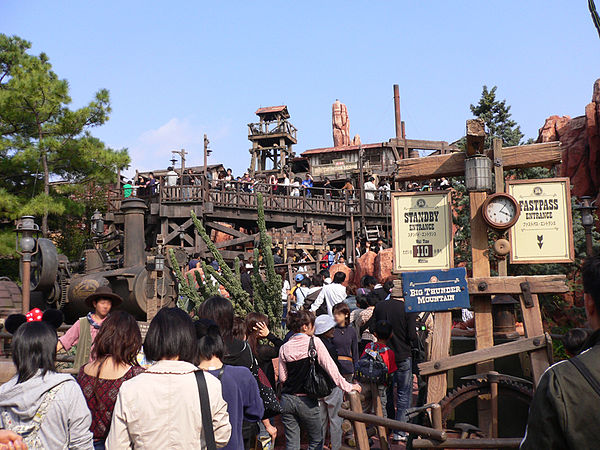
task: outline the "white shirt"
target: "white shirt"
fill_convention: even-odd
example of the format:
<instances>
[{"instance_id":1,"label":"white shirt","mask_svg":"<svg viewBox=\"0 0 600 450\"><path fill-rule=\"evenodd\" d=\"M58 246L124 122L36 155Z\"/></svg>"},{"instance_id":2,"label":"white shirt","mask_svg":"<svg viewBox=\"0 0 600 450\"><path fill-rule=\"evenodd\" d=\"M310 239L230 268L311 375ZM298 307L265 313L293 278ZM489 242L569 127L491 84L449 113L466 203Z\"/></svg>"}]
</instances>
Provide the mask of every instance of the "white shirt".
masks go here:
<instances>
[{"instance_id":1,"label":"white shirt","mask_svg":"<svg viewBox=\"0 0 600 450\"><path fill-rule=\"evenodd\" d=\"M291 287L289 282L287 279L283 281L283 282L281 294L282 298L282 302L287 302L288 292L290 291Z\"/></svg>"},{"instance_id":2,"label":"white shirt","mask_svg":"<svg viewBox=\"0 0 600 450\"><path fill-rule=\"evenodd\" d=\"M365 195L365 199L370 201L374 201L375 199L375 192L372 192L377 190L377 188L373 182L367 181L364 185Z\"/></svg>"},{"instance_id":3,"label":"white shirt","mask_svg":"<svg viewBox=\"0 0 600 450\"><path fill-rule=\"evenodd\" d=\"M317 298L313 304L310 309L312 312L316 312L323 302L324 301L326 302L328 314L331 316L333 315L332 310L333 306L344 301L347 298L346 287L341 284L335 283L323 286L323 287Z\"/></svg>"},{"instance_id":4,"label":"white shirt","mask_svg":"<svg viewBox=\"0 0 600 450\"><path fill-rule=\"evenodd\" d=\"M176 186L177 182L177 173L174 171L168 171L166 175L166 186Z\"/></svg>"}]
</instances>

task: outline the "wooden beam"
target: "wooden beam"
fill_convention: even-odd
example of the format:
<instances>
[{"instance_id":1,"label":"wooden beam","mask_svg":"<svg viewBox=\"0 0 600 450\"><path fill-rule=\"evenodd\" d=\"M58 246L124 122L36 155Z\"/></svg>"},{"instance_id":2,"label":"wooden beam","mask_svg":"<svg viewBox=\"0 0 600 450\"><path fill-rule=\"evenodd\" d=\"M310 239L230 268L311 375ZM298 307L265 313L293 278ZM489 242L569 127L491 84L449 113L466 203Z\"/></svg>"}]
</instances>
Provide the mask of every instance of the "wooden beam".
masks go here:
<instances>
[{"instance_id":1,"label":"wooden beam","mask_svg":"<svg viewBox=\"0 0 600 450\"><path fill-rule=\"evenodd\" d=\"M209 227L215 230L220 231L226 234L237 237L244 237L248 236L248 235L242 232L218 223L216 222L206 222L204 227Z\"/></svg>"},{"instance_id":2,"label":"wooden beam","mask_svg":"<svg viewBox=\"0 0 600 450\"><path fill-rule=\"evenodd\" d=\"M481 212L481 207L487 197L486 192L469 192L470 208L472 271L474 277L490 277L490 262L487 254L489 250L488 239L488 229ZM471 303L475 318L475 338L477 350L494 346L493 337L492 306L489 295L471 295ZM478 416L480 427L484 433L491 436L491 403L479 395L478 400ZM493 360L476 363L476 373L484 373L494 370L494 364Z\"/></svg>"},{"instance_id":3,"label":"wooden beam","mask_svg":"<svg viewBox=\"0 0 600 450\"><path fill-rule=\"evenodd\" d=\"M433 361L424 362L419 364L420 373L424 376L435 374L457 368L472 365L484 361L500 358L511 355L545 348L550 338L546 335L541 335L533 337L522 339L488 348L468 352Z\"/></svg>"},{"instance_id":4,"label":"wooden beam","mask_svg":"<svg viewBox=\"0 0 600 450\"><path fill-rule=\"evenodd\" d=\"M470 119L466 121L466 154L469 156L473 156L480 153L483 153L486 135L485 128L485 121L482 119Z\"/></svg>"},{"instance_id":5,"label":"wooden beam","mask_svg":"<svg viewBox=\"0 0 600 450\"><path fill-rule=\"evenodd\" d=\"M528 305L523 294L519 296L523 316L523 320L526 337L543 334L543 323L542 323L540 307L537 294L531 294L531 303ZM542 375L549 365L548 355L545 350L537 351L530 355L534 385L537 386Z\"/></svg>"},{"instance_id":6,"label":"wooden beam","mask_svg":"<svg viewBox=\"0 0 600 450\"><path fill-rule=\"evenodd\" d=\"M552 293L565 293L570 291L566 283L566 275L544 275L540 276L489 277L467 278L468 289L470 295L487 294L503 294L520 295L522 291L521 288L521 283L528 282L530 286L530 291L535 294Z\"/></svg>"},{"instance_id":7,"label":"wooden beam","mask_svg":"<svg viewBox=\"0 0 600 450\"><path fill-rule=\"evenodd\" d=\"M416 439L412 441L413 448L417 448L462 449L481 449L514 448L518 448L520 445L523 438L493 438L469 439L451 438L442 442L426 439Z\"/></svg>"},{"instance_id":8,"label":"wooden beam","mask_svg":"<svg viewBox=\"0 0 600 450\"><path fill-rule=\"evenodd\" d=\"M531 294L563 293L569 292L569 288L566 282L566 275L538 275L536 276L492 277L485 277L467 278L468 291L470 295L487 294L493 295L499 294L521 295L521 283L528 282L530 286L530 290ZM394 286L392 292L392 297L403 297L402 279L398 279L394 281Z\"/></svg>"},{"instance_id":9,"label":"wooden beam","mask_svg":"<svg viewBox=\"0 0 600 450\"><path fill-rule=\"evenodd\" d=\"M258 233L251 235L247 235L244 237L235 238L230 240L223 241L216 244L215 245L217 249L225 248L245 243L249 242L253 242L259 235L259 233Z\"/></svg>"},{"instance_id":10,"label":"wooden beam","mask_svg":"<svg viewBox=\"0 0 600 450\"><path fill-rule=\"evenodd\" d=\"M441 150L446 149L453 148L445 141L432 141L426 140L406 139L396 139L394 138L389 140L389 142L383 146L405 147L405 146L409 149L430 150L437 151L435 150L443 151Z\"/></svg>"},{"instance_id":11,"label":"wooden beam","mask_svg":"<svg viewBox=\"0 0 600 450\"><path fill-rule=\"evenodd\" d=\"M335 240L346 236L346 230L344 229L342 229L329 234L328 236L327 234L327 242L331 242Z\"/></svg>"},{"instance_id":12,"label":"wooden beam","mask_svg":"<svg viewBox=\"0 0 600 450\"><path fill-rule=\"evenodd\" d=\"M464 159L466 155L462 152L443 155L419 158L404 159L396 161L398 174L395 181L409 181L434 178L457 176L463 176L465 171ZM561 163L562 159L562 151L560 147L560 142L550 142L546 143L534 144L502 148L502 162L505 170L518 168L539 167L549 167ZM488 156L492 156L491 151L487 151Z\"/></svg>"}]
</instances>

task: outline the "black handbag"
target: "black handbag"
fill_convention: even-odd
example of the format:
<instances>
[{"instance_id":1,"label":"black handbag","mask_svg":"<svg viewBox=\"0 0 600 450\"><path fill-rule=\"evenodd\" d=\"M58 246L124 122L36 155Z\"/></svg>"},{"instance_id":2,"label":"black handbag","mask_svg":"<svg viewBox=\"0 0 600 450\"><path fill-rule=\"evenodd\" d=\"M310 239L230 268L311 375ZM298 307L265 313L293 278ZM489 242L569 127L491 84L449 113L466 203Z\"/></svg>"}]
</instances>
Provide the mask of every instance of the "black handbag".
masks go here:
<instances>
[{"instance_id":1,"label":"black handbag","mask_svg":"<svg viewBox=\"0 0 600 450\"><path fill-rule=\"evenodd\" d=\"M264 408L264 412L263 419L267 419L282 414L283 410L275 392L263 370L259 366L258 361L253 357L253 363L251 369L251 371L258 384L260 396L263 402Z\"/></svg>"},{"instance_id":2,"label":"black handbag","mask_svg":"<svg viewBox=\"0 0 600 450\"><path fill-rule=\"evenodd\" d=\"M307 396L316 399L322 398L328 396L332 391L335 386L335 384L331 377L326 370L321 367L317 360L317 355L316 348L314 344L314 339L311 335L309 343L308 353L310 360L310 365L308 373L303 385L303 389Z\"/></svg>"}]
</instances>

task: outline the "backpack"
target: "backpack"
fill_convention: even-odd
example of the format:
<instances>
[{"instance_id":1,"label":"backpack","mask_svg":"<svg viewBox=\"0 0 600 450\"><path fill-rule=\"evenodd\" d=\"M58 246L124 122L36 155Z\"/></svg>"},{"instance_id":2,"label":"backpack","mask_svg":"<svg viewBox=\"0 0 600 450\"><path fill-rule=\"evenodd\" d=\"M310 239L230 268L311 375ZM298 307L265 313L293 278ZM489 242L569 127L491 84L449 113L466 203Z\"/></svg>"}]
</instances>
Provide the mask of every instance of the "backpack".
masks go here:
<instances>
[{"instance_id":1,"label":"backpack","mask_svg":"<svg viewBox=\"0 0 600 450\"><path fill-rule=\"evenodd\" d=\"M304 302L303 307L306 310L310 310L311 306L316 300L322 288L309 294L304 298ZM315 313L317 317L321 315L328 314L327 303L324 298L322 303Z\"/></svg>"},{"instance_id":2,"label":"backpack","mask_svg":"<svg viewBox=\"0 0 600 450\"><path fill-rule=\"evenodd\" d=\"M45 393L41 403L36 413L31 421L25 424L15 424L6 410L2 412L0 421L2 428L12 431L22 436L24 442L29 449L39 449L43 448L39 434L40 428L48 410L58 392L63 387L64 381L49 390Z\"/></svg>"},{"instance_id":3,"label":"backpack","mask_svg":"<svg viewBox=\"0 0 600 450\"><path fill-rule=\"evenodd\" d=\"M391 349L388 347L383 347L378 350L374 350L368 345L365 349L365 353L357 362L355 366L355 378L361 382L368 383L373 383L379 385L386 385L389 377L388 368L381 355L383 353Z\"/></svg>"}]
</instances>

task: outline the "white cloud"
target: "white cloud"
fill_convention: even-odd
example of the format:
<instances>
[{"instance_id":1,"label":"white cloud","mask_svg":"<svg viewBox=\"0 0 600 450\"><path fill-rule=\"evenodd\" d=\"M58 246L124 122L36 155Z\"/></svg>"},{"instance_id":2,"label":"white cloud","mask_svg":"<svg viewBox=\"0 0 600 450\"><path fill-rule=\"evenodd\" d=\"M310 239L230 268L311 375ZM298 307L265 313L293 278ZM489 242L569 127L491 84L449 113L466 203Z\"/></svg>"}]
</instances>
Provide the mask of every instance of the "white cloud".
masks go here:
<instances>
[{"instance_id":1,"label":"white cloud","mask_svg":"<svg viewBox=\"0 0 600 450\"><path fill-rule=\"evenodd\" d=\"M228 126L224 124L215 127L196 123L192 119L174 117L158 128L145 131L137 138L134 144L130 146L129 151L132 161L130 168L127 172L128 176L133 176L136 170L143 171L164 168L168 166L173 155L172 150L185 149L187 153L186 158L186 166L203 165L203 150L204 134L207 133L212 144L215 140L225 138L228 133ZM179 167L179 156L176 154L177 164Z\"/></svg>"}]
</instances>

